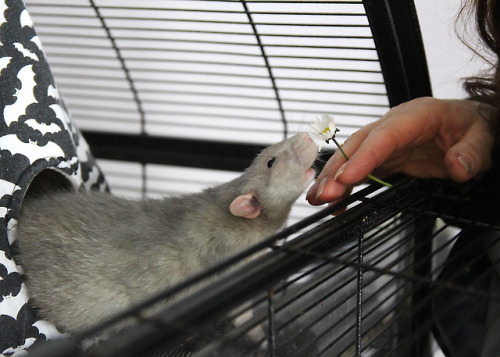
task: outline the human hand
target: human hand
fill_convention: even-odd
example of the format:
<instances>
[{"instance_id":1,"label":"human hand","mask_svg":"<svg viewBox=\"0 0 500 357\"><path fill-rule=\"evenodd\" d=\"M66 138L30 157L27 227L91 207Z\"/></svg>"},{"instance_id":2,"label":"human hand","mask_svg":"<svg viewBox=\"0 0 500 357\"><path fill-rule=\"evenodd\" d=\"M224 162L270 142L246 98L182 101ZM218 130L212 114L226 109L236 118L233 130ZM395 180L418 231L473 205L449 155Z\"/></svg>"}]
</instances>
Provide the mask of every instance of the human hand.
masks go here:
<instances>
[{"instance_id":1,"label":"human hand","mask_svg":"<svg viewBox=\"0 0 500 357\"><path fill-rule=\"evenodd\" d=\"M353 186L364 181L372 171L378 178L395 173L401 173L420 178L449 178L458 182L463 182L492 167L491 154L495 140L495 131L492 124L486 118L493 112L493 107L469 100L443 100L426 97L416 99L393 108L377 121L364 127L352 135L342 146L349 159L348 163L338 150L329 160L308 193L307 200L314 205L337 201L349 195Z\"/></svg>"}]
</instances>

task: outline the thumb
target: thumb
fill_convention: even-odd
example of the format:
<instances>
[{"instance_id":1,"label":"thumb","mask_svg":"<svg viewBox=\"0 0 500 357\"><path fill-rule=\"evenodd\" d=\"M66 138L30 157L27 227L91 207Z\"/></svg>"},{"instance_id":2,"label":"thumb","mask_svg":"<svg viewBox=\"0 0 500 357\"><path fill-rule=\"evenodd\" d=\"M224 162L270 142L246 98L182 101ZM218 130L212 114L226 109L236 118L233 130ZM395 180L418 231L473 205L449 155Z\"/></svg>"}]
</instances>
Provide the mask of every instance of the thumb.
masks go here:
<instances>
[{"instance_id":1,"label":"thumb","mask_svg":"<svg viewBox=\"0 0 500 357\"><path fill-rule=\"evenodd\" d=\"M479 138L471 133L466 134L461 140L447 151L444 159L446 168L451 179L457 182L464 182L470 180L479 173L488 170L492 165L492 160L491 156L494 140L491 135L484 135L484 131Z\"/></svg>"}]
</instances>

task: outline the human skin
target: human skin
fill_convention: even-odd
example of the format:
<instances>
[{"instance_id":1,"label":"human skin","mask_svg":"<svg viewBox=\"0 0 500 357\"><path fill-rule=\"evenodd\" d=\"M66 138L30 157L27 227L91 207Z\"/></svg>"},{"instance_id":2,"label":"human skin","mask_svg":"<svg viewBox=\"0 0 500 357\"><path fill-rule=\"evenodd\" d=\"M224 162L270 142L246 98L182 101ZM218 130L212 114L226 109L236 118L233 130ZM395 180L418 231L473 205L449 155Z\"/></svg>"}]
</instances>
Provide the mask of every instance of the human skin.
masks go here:
<instances>
[{"instance_id":1,"label":"human skin","mask_svg":"<svg viewBox=\"0 0 500 357\"><path fill-rule=\"evenodd\" d=\"M315 182L308 192L307 199L312 206L335 202L349 195L355 185L365 181L368 174L372 173L379 178L396 173L401 173L420 178L434 178L451 179L457 182L464 182L492 167L491 153L495 142L495 126L489 118L493 112L493 107L472 100L446 100L429 97L421 97L392 108L378 120L364 127L355 133L343 144L342 148L349 158L348 163L338 149L328 161Z\"/></svg>"}]
</instances>

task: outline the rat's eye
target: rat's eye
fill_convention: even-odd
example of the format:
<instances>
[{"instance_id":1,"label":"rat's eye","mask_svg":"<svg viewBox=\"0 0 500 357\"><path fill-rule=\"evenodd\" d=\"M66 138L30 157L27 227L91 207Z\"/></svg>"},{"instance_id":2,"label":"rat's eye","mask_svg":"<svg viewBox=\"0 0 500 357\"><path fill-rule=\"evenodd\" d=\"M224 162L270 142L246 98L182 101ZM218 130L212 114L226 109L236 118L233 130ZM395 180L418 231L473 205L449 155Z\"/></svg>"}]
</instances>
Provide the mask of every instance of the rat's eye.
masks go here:
<instances>
[{"instance_id":1,"label":"rat's eye","mask_svg":"<svg viewBox=\"0 0 500 357\"><path fill-rule=\"evenodd\" d=\"M274 158L270 159L267 163L267 167L270 168L271 168L276 159L277 158Z\"/></svg>"}]
</instances>

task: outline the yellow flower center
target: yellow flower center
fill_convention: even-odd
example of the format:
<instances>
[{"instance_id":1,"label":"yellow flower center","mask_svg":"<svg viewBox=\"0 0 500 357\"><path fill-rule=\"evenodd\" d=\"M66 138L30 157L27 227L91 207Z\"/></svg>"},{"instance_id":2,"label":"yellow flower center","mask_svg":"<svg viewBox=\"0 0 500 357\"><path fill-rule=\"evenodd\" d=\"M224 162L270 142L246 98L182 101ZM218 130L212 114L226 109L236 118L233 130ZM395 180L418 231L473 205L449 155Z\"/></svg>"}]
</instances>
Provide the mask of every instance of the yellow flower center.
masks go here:
<instances>
[{"instance_id":1,"label":"yellow flower center","mask_svg":"<svg viewBox=\"0 0 500 357\"><path fill-rule=\"evenodd\" d=\"M329 127L327 127L321 132L324 134L328 134L326 133L330 132Z\"/></svg>"}]
</instances>

